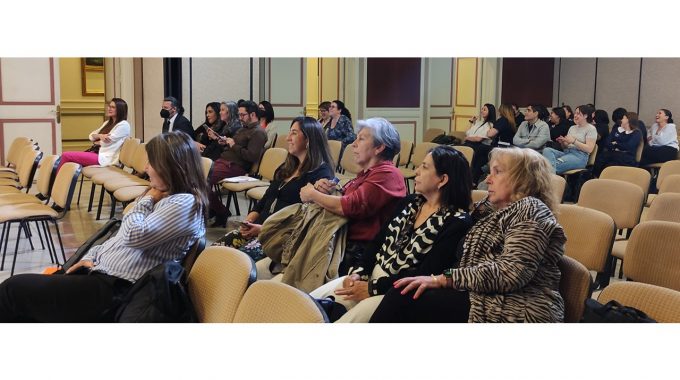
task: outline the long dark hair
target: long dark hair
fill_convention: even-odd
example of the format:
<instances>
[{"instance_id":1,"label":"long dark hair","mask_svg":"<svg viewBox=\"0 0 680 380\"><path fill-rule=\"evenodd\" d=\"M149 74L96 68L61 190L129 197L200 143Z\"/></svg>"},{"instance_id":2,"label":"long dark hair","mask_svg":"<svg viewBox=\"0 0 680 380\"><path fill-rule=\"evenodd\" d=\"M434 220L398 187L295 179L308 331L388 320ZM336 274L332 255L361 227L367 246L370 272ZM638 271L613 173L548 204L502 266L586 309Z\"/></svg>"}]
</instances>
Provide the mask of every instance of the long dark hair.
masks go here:
<instances>
[{"instance_id":1,"label":"long dark hair","mask_svg":"<svg viewBox=\"0 0 680 380\"><path fill-rule=\"evenodd\" d=\"M430 150L435 169L439 176L446 174L448 177L448 182L439 189L440 195L440 201L442 205L454 210L461 209L468 211L472 203L471 193L472 191L472 182L470 168L469 164L463 154L452 147L444 145L440 145Z\"/></svg>"},{"instance_id":2,"label":"long dark hair","mask_svg":"<svg viewBox=\"0 0 680 380\"><path fill-rule=\"evenodd\" d=\"M268 101L264 100L266 101L262 101L258 104L261 104L264 108L264 110L260 110L258 114L260 119L264 118L266 122L267 125L271 123L274 120L275 116L274 110L272 104Z\"/></svg>"},{"instance_id":3,"label":"long dark hair","mask_svg":"<svg viewBox=\"0 0 680 380\"><path fill-rule=\"evenodd\" d=\"M109 103L114 102L116 106L116 114L115 119L110 117L106 124L100 129L99 134L108 134L115 126L117 124L122 121L127 120L128 109L128 105L123 99L119 98L112 98Z\"/></svg>"},{"instance_id":4,"label":"long dark hair","mask_svg":"<svg viewBox=\"0 0 680 380\"><path fill-rule=\"evenodd\" d=\"M332 103L335 103L337 107L341 114L342 115L346 116L349 120L352 120L351 114L349 110L345 107L345 105L342 101L338 100L333 100Z\"/></svg>"},{"instance_id":5,"label":"long dark hair","mask_svg":"<svg viewBox=\"0 0 680 380\"><path fill-rule=\"evenodd\" d=\"M214 112L216 116L216 121L214 124L210 124L208 120L207 116L206 116L204 124L207 126L212 127L215 129L217 129L213 127L221 125L220 110L220 103L218 102L211 102L206 105L206 109L211 108Z\"/></svg>"},{"instance_id":6,"label":"long dark hair","mask_svg":"<svg viewBox=\"0 0 680 380\"><path fill-rule=\"evenodd\" d=\"M319 122L313 118L304 116L298 116L291 122L291 128L296 122L307 141L307 153L304 161L300 163L297 157L289 153L284 163L277 171L275 175L275 180L283 180L290 177L299 168L299 173L303 174L316 169L326 162L331 168L335 168L335 164L331 158L327 138Z\"/></svg>"},{"instance_id":7,"label":"long dark hair","mask_svg":"<svg viewBox=\"0 0 680 380\"><path fill-rule=\"evenodd\" d=\"M488 111L487 117L484 119L484 123L486 123L493 124L496 120L496 109L494 105L488 103L483 105L485 106L483 107L487 107Z\"/></svg>"},{"instance_id":8,"label":"long dark hair","mask_svg":"<svg viewBox=\"0 0 680 380\"><path fill-rule=\"evenodd\" d=\"M195 199L194 212L202 214L206 223L208 215L208 187L202 164L202 159L192 139L186 133L179 131L171 131L156 136L149 141L145 147L150 164L164 183L168 186L168 191L170 195L182 193L188 193L193 195Z\"/></svg>"}]
</instances>

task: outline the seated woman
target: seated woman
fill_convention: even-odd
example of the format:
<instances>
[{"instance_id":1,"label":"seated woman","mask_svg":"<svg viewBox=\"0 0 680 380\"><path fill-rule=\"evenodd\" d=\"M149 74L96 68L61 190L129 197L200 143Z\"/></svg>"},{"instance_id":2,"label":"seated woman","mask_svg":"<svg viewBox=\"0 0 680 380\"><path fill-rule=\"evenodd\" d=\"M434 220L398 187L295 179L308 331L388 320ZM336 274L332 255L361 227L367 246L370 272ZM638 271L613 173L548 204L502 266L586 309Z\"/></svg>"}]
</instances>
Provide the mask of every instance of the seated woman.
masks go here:
<instances>
[{"instance_id":1,"label":"seated woman","mask_svg":"<svg viewBox=\"0 0 680 380\"><path fill-rule=\"evenodd\" d=\"M599 109L594 112L593 120L597 133L597 139L596 143L598 146L598 157L604 150L606 141L610 133L609 125L610 121L608 113L604 110Z\"/></svg>"},{"instance_id":2,"label":"seated woman","mask_svg":"<svg viewBox=\"0 0 680 380\"><path fill-rule=\"evenodd\" d=\"M455 249L471 225L471 220L467 212L471 203L471 182L468 163L462 154L448 146L439 146L430 151L416 171L415 190L418 194L409 195L398 203L393 219L382 228L381 232L366 249L362 265L351 274L334 280L310 293L314 298L323 298L334 295L336 300L350 310L337 322L368 322L373 312L395 280L403 277L439 273L452 266L455 261Z\"/></svg>"},{"instance_id":3,"label":"seated woman","mask_svg":"<svg viewBox=\"0 0 680 380\"><path fill-rule=\"evenodd\" d=\"M555 140L560 143L564 151L561 151L547 147L543 149L543 155L548 159L554 172L560 174L569 170L586 168L589 156L595 146L597 138L597 129L591 124L594 110L591 106L585 105L580 105L574 112L574 121L576 125L571 126L566 136L560 136Z\"/></svg>"},{"instance_id":4,"label":"seated woman","mask_svg":"<svg viewBox=\"0 0 680 380\"><path fill-rule=\"evenodd\" d=\"M331 103L331 102L327 101L323 101L318 105L319 118L318 120L324 130L326 130L327 127L331 120L330 111L329 111Z\"/></svg>"},{"instance_id":5,"label":"seated woman","mask_svg":"<svg viewBox=\"0 0 680 380\"><path fill-rule=\"evenodd\" d=\"M391 161L400 150L399 134L391 123L383 118L371 118L357 122L358 134L349 153L353 154L355 162L361 169L360 173L343 187L340 195L330 195L335 188L335 184L326 179L321 179L313 185L309 184L301 189L300 197L303 202L313 202L338 215L349 218L346 249L338 273L345 276L351 267L358 268L363 261L363 253L367 244L373 240L382 226L391 216L397 201L406 195L406 191L404 177Z\"/></svg>"},{"instance_id":6,"label":"seated woman","mask_svg":"<svg viewBox=\"0 0 680 380\"><path fill-rule=\"evenodd\" d=\"M268 101L263 101L258 104L259 113L258 111L258 117L261 127L266 131L267 135L267 142L265 143L264 150L269 148L273 145L277 134L276 125L271 124L275 117L274 110L272 104Z\"/></svg>"},{"instance_id":7,"label":"seated woman","mask_svg":"<svg viewBox=\"0 0 680 380\"><path fill-rule=\"evenodd\" d=\"M515 119L512 106L508 104L502 104L499 108L498 117L489 130L487 136L492 139L491 147L496 147L498 146L503 147L512 146L512 141L517 129L517 125Z\"/></svg>"},{"instance_id":8,"label":"seated woman","mask_svg":"<svg viewBox=\"0 0 680 380\"><path fill-rule=\"evenodd\" d=\"M567 119L564 109L560 107L555 107L551 110L549 119L550 135L550 140L559 145L557 139L559 137L567 135L570 127L569 121Z\"/></svg>"},{"instance_id":9,"label":"seated woman","mask_svg":"<svg viewBox=\"0 0 680 380\"><path fill-rule=\"evenodd\" d=\"M342 146L339 161L340 161L346 146L352 143L356 137L352 124L350 111L347 109L342 101L338 100L333 100L329 106L330 120L324 127L328 140L337 140L342 142Z\"/></svg>"},{"instance_id":10,"label":"seated woman","mask_svg":"<svg viewBox=\"0 0 680 380\"><path fill-rule=\"evenodd\" d=\"M474 117L469 121L471 124L470 128L466 131L466 135L464 145L471 146L474 150L474 156L471 163L472 180L476 185L482 172L482 168L488 161L488 154L491 149L492 137L494 136L489 136L489 132L493 127L493 123L496 119L496 111L494 105L488 103L483 105L480 112L480 118Z\"/></svg>"},{"instance_id":11,"label":"seated woman","mask_svg":"<svg viewBox=\"0 0 680 380\"><path fill-rule=\"evenodd\" d=\"M211 102L206 105L205 114L205 122L194 131L194 139L202 156L210 158L214 160L219 157L222 147L219 145L216 137L221 133L225 125L220 118L220 102Z\"/></svg>"},{"instance_id":12,"label":"seated woman","mask_svg":"<svg viewBox=\"0 0 680 380\"><path fill-rule=\"evenodd\" d=\"M639 166L644 166L655 163L661 163L676 159L678 154L678 147L677 130L672 118L672 112L666 109L659 109L655 118L655 123L648 129L647 138L648 144L644 148Z\"/></svg>"},{"instance_id":13,"label":"seated woman","mask_svg":"<svg viewBox=\"0 0 680 380\"><path fill-rule=\"evenodd\" d=\"M631 112L625 114L620 121L620 125L610 132L606 140L602 154L598 154L593 170L593 176L598 177L605 168L609 166L637 166L636 157L637 150L639 145L642 141L642 134L639 129L639 123L636 113Z\"/></svg>"},{"instance_id":14,"label":"seated woman","mask_svg":"<svg viewBox=\"0 0 680 380\"><path fill-rule=\"evenodd\" d=\"M148 270L168 260L182 258L193 244L204 235L207 216L207 187L199 153L190 137L183 132L174 131L156 136L147 143L145 148L149 158L147 170L150 180L150 188L140 199L134 208L123 217L122 224L117 234L103 244L92 248L79 262L75 264L63 275L23 274L15 275L0 284L0 322L22 321L45 322L112 322L111 308L115 300L121 297Z\"/></svg>"},{"instance_id":15,"label":"seated woman","mask_svg":"<svg viewBox=\"0 0 680 380\"><path fill-rule=\"evenodd\" d=\"M98 165L105 166L114 165L118 164L120 150L125 139L130 136L130 125L127 121L128 106L124 100L119 98L112 98L107 106L106 115L108 119L101 127L90 133L89 139L94 144L84 152L67 151L62 153L59 168L64 164L68 162L74 162L84 166Z\"/></svg>"},{"instance_id":16,"label":"seated woman","mask_svg":"<svg viewBox=\"0 0 680 380\"><path fill-rule=\"evenodd\" d=\"M314 183L322 178L329 179L333 178L333 170L334 164L330 156L327 140L319 123L312 118L299 116L293 120L288 137L288 155L285 162L275 172L274 178L263 197L246 217L238 230L232 230L212 245L228 246L236 248L246 253L256 261L265 257L260 243L257 238L263 223L269 216L283 208L296 203L301 203L300 196L300 189L308 183Z\"/></svg>"},{"instance_id":17,"label":"seated woman","mask_svg":"<svg viewBox=\"0 0 680 380\"><path fill-rule=\"evenodd\" d=\"M564 303L559 291L560 273L558 262L563 254L566 238L552 211L557 205L552 189L550 164L537 152L531 149L510 148L503 149L495 148L490 155L491 174L486 180L488 184L488 199L478 202L471 216L476 222L465 237L459 267L444 270L443 274L403 278L394 283L371 318L371 322L562 322L564 314Z\"/></svg>"}]
</instances>

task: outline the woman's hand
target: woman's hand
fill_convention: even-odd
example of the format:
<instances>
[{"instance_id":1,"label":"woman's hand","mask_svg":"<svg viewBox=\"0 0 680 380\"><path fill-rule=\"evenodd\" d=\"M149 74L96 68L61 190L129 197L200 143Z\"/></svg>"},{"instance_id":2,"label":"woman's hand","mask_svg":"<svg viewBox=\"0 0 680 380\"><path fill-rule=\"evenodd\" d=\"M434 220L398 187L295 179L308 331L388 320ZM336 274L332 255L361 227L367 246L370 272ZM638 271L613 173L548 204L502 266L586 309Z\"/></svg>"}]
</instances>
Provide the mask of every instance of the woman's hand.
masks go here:
<instances>
[{"instance_id":1,"label":"woman's hand","mask_svg":"<svg viewBox=\"0 0 680 380\"><path fill-rule=\"evenodd\" d=\"M151 196L153 202L156 203L167 196L169 196L168 195L167 191L162 191L158 189L154 188L150 188L147 192L146 195Z\"/></svg>"},{"instance_id":2,"label":"woman's hand","mask_svg":"<svg viewBox=\"0 0 680 380\"><path fill-rule=\"evenodd\" d=\"M315 186L310 183L309 183L303 187L300 191L300 197L302 202L304 203L313 202L312 198L314 193L316 192L315 187Z\"/></svg>"},{"instance_id":3,"label":"woman's hand","mask_svg":"<svg viewBox=\"0 0 680 380\"><path fill-rule=\"evenodd\" d=\"M100 134L99 136L101 141L108 144L108 143L112 143L111 142L110 134Z\"/></svg>"},{"instance_id":4,"label":"woman's hand","mask_svg":"<svg viewBox=\"0 0 680 380\"><path fill-rule=\"evenodd\" d=\"M86 268L92 268L94 265L92 261L90 260L81 260L69 268L65 273L66 274L70 274L78 270L83 267Z\"/></svg>"},{"instance_id":5,"label":"woman's hand","mask_svg":"<svg viewBox=\"0 0 680 380\"><path fill-rule=\"evenodd\" d=\"M412 290L417 289L412 299L418 299L421 294L428 288L441 288L442 286L440 281L436 277L430 276L419 276L415 277L408 277L397 280L394 284L394 288L398 288L405 287L401 292L403 296Z\"/></svg>"},{"instance_id":6,"label":"woman's hand","mask_svg":"<svg viewBox=\"0 0 680 380\"><path fill-rule=\"evenodd\" d=\"M346 277L343 281L343 287L335 290L335 294L339 296L344 296L343 299L346 300L350 300L358 302L369 297L368 290L368 282L359 280L359 275L353 274Z\"/></svg>"},{"instance_id":7,"label":"woman's hand","mask_svg":"<svg viewBox=\"0 0 680 380\"><path fill-rule=\"evenodd\" d=\"M250 239L258 236L261 230L262 226L263 225L247 222L243 222L247 224L246 225L242 224L239 229L240 234L246 239Z\"/></svg>"},{"instance_id":8,"label":"woman's hand","mask_svg":"<svg viewBox=\"0 0 680 380\"><path fill-rule=\"evenodd\" d=\"M206 146L205 145L198 142L195 142L195 144L198 150L202 153L204 150Z\"/></svg>"},{"instance_id":9,"label":"woman's hand","mask_svg":"<svg viewBox=\"0 0 680 380\"><path fill-rule=\"evenodd\" d=\"M326 194L331 194L335 188L335 184L329 180L325 178L321 178L313 185L316 190Z\"/></svg>"}]
</instances>

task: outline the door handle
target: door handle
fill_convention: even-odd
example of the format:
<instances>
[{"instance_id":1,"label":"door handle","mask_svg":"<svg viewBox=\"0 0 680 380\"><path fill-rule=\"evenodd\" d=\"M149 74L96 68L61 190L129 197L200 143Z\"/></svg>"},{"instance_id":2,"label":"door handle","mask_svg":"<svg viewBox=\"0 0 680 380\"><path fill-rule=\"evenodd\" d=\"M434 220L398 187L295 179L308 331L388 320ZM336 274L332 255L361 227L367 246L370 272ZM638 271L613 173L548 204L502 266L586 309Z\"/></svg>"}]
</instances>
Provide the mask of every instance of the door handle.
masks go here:
<instances>
[{"instance_id":1,"label":"door handle","mask_svg":"<svg viewBox=\"0 0 680 380\"><path fill-rule=\"evenodd\" d=\"M61 120L61 109L60 105L57 105L56 110L56 122L59 124Z\"/></svg>"}]
</instances>

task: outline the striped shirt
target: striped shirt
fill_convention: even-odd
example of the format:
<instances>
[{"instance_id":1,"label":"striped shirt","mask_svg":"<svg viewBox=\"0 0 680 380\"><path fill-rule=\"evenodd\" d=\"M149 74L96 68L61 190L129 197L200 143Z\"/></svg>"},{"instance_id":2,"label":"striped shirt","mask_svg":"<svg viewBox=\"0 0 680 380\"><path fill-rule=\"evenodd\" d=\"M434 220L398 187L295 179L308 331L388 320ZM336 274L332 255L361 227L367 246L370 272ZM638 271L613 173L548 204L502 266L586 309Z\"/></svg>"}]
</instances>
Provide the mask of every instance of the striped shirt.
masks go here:
<instances>
[{"instance_id":1,"label":"striped shirt","mask_svg":"<svg viewBox=\"0 0 680 380\"><path fill-rule=\"evenodd\" d=\"M203 216L192 211L195 202L194 195L183 193L165 197L155 204L150 196L144 196L129 213L124 216L120 229L116 235L101 245L95 246L84 256L82 260L91 260L95 264L91 270L101 272L133 282L140 278L145 272L163 262L182 257L197 240L205 234L205 228Z\"/></svg>"}]
</instances>

